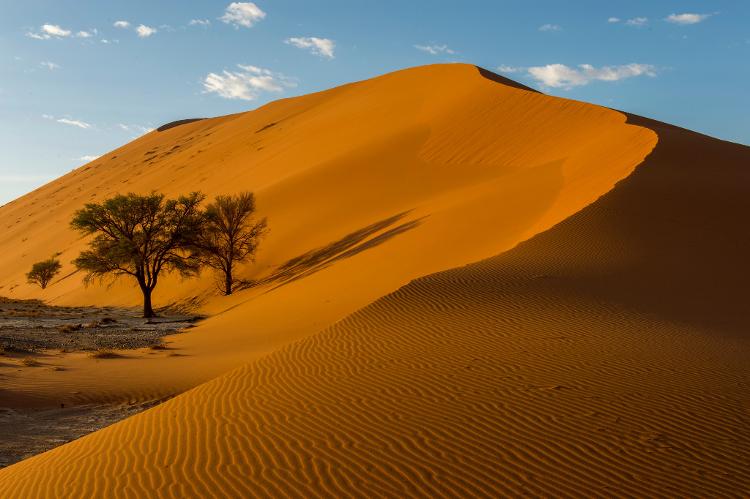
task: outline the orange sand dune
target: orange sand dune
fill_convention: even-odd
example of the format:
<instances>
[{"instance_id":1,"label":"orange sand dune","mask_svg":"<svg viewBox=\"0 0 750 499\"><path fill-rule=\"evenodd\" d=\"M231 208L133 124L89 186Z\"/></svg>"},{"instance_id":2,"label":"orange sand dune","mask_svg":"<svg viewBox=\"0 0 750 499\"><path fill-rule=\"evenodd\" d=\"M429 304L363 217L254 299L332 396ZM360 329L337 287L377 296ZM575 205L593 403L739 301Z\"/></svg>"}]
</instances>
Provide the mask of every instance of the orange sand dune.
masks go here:
<instances>
[{"instance_id":1,"label":"orange sand dune","mask_svg":"<svg viewBox=\"0 0 750 499\"><path fill-rule=\"evenodd\" d=\"M246 268L241 278L252 279L272 278L268 284L227 297L219 297L211 274L183 283L177 278L161 282L155 293L156 306L177 302L197 303L213 317L189 334L174 337L171 344L183 357L131 352L128 359L94 363L84 355L51 356L47 363L65 368L58 372L30 369L8 374L5 393L0 390L0 405L24 404L53 405L110 400L143 400L177 393L325 327L418 277L492 256L554 225L598 198L629 173L653 148L657 136L646 128L625 124L625 115L596 106L554 98L490 80L469 64L419 67L315 94L274 102L252 112L184 124L151 133L0 209L0 225L7 235L0 243L0 293L10 297L39 297L56 304L138 305L140 296L133 283L125 280L106 290L102 285L85 288L69 263L87 243L67 226L73 212L89 201L103 199L117 192L160 190L172 196L200 188L210 196L247 189L257 192L261 215L268 217L271 231L258 256L257 264ZM24 283L24 271L56 251L61 251L64 277L44 291Z\"/></svg>"},{"instance_id":2,"label":"orange sand dune","mask_svg":"<svg viewBox=\"0 0 750 499\"><path fill-rule=\"evenodd\" d=\"M446 175L425 187L414 179L375 195L362 188L360 198L373 209L424 189L419 207L397 205L390 216L414 209L391 225L422 220L378 245L269 292L249 291L246 302L238 295L233 309L211 297L205 309L220 311L197 331L173 339L193 354L196 365L230 365L236 357L219 350L237 346L237 358L273 351L135 417L0 471L0 497L72 497L425 496L741 496L750 489L749 315L745 309L750 234L744 228L750 207L750 149L648 120L611 111L490 82L468 66L440 66L409 70L333 91L362 93L361 102L397 102L404 93L423 102L394 123L404 124L413 113L430 113L428 134L421 136L415 163L372 162L368 167L394 177L424 168L423 182ZM324 171L298 182L320 186L364 173ZM351 301L333 313L300 303L321 296ZM393 272L406 280L452 264L456 268L423 276L389 293L401 284L382 274ZM405 133L380 150L384 156L416 138ZM441 102L426 97L441 85L458 87ZM130 360L131 365L163 367L174 359ZM275 206L270 188L255 187L268 210ZM361 309L319 332L305 320L328 324L357 307ZM91 299L74 287L60 301ZM308 310L310 317L282 317L291 310ZM357 201L350 188L330 195ZM331 224L352 214L329 215ZM470 257L482 261L459 268ZM272 326L273 312L283 325Z\"/></svg>"}]
</instances>

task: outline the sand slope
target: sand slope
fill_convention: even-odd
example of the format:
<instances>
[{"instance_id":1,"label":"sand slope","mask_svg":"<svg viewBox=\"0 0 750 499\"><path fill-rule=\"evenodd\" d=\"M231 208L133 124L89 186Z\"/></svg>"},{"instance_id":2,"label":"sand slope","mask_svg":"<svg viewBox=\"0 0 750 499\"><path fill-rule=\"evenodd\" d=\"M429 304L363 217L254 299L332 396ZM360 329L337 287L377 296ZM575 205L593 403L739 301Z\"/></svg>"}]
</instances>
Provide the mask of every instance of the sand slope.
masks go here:
<instances>
[{"instance_id":1,"label":"sand slope","mask_svg":"<svg viewBox=\"0 0 750 499\"><path fill-rule=\"evenodd\" d=\"M315 94L278 101L251 112L182 124L149 134L0 209L0 227L7 236L0 240L0 295L41 298L56 304L138 305L139 293L127 279L109 288L98 286L85 288L69 263L87 243L67 227L72 213L86 202L103 199L116 192L160 190L171 196L200 188L210 196L247 189L257 192L260 215L268 217L271 233L260 249L257 264L241 270L240 278L264 280L268 283L227 298L218 296L211 273L185 283L176 278L161 280L154 297L156 305L187 302L214 316L189 334L175 337L171 346L184 357L167 358L132 351L129 359L93 364L84 356L51 357L48 364L63 367L65 371L29 370L7 374L4 392L0 389L0 405L19 404L51 405L118 400L147 400L179 392L321 329L418 277L495 255L568 217L607 192L649 153L658 139L650 129L626 124L623 113L531 92L468 65L438 65L410 69ZM25 270L54 251L62 252L63 278L44 291L23 283Z\"/></svg>"},{"instance_id":2,"label":"sand slope","mask_svg":"<svg viewBox=\"0 0 750 499\"><path fill-rule=\"evenodd\" d=\"M183 394L158 407L79 440L0 471L0 497L93 496L97 497L402 496L740 496L750 490L750 397L747 393L750 315L742 308L749 271L750 234L742 229L749 209L750 149L637 117L628 120L658 135L658 145L638 169L597 201L568 213L562 222L511 249L477 263L422 277L381 298L321 332L292 343ZM423 154L448 154L437 142ZM215 319L216 325L242 311L240 307ZM572 206L558 197L550 206ZM457 162L464 148L453 151Z\"/></svg>"}]
</instances>

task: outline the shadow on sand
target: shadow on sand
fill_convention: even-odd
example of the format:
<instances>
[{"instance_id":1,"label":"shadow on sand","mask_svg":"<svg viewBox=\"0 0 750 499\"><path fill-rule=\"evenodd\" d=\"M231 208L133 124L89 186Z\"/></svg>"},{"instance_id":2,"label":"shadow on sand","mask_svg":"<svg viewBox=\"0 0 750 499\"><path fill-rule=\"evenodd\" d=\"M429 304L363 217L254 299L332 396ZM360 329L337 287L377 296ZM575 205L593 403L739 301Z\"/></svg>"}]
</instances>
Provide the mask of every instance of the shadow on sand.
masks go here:
<instances>
[{"instance_id":1,"label":"shadow on sand","mask_svg":"<svg viewBox=\"0 0 750 499\"><path fill-rule=\"evenodd\" d=\"M337 262L351 257L380 245L394 237L404 233L420 225L426 217L399 223L410 211L406 211L374 223L347 235L342 238L327 245L313 250L291 259L274 270L269 276L253 281L242 281L236 289L241 290L268 284L275 284L274 289L278 287L313 274Z\"/></svg>"}]
</instances>

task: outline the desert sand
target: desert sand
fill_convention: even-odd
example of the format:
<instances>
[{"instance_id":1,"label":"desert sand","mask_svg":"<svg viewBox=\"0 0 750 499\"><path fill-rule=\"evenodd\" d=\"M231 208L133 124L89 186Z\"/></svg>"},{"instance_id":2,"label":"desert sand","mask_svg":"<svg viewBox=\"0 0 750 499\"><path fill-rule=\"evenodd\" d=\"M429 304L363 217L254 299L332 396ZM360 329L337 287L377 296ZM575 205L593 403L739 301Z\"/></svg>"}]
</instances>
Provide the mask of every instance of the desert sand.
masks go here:
<instances>
[{"instance_id":1,"label":"desert sand","mask_svg":"<svg viewBox=\"0 0 750 499\"><path fill-rule=\"evenodd\" d=\"M255 263L241 277L259 284L230 297L218 297L211 274L184 283L175 277L155 290L156 305L189 305L211 316L191 331L168 339L182 356L167 358L132 351L127 358L95 363L76 354L57 360L63 371L25 369L1 374L0 405L48 406L109 401L146 401L186 391L162 405L0 471L0 497L370 496L541 495L701 496L740 495L750 489L750 409L746 297L750 235L744 228L750 202L750 148L597 106L543 95L468 65L437 65L410 69L311 95L278 101L248 113L187 123L151 133L1 208L0 293L15 298L41 298L53 304L133 306L139 295L127 282L84 288L68 262L86 245L66 224L75 208L118 192L159 190L171 196L197 189L212 195L253 189L272 229ZM62 251L63 278L42 292L24 284L23 271L55 251Z\"/></svg>"}]
</instances>

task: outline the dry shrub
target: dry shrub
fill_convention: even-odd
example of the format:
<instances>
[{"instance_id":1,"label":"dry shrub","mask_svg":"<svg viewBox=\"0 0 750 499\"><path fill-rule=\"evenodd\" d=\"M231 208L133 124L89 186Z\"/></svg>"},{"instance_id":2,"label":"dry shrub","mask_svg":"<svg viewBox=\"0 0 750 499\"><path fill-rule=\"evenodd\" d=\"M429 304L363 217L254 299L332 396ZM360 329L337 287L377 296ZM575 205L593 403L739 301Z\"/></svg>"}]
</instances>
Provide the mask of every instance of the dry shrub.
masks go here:
<instances>
[{"instance_id":1,"label":"dry shrub","mask_svg":"<svg viewBox=\"0 0 750 499\"><path fill-rule=\"evenodd\" d=\"M62 333L71 333L79 330L83 327L82 326L81 324L67 324L65 325L61 326L57 329Z\"/></svg>"},{"instance_id":2,"label":"dry shrub","mask_svg":"<svg viewBox=\"0 0 750 499\"><path fill-rule=\"evenodd\" d=\"M121 358L122 356L111 350L103 349L99 349L92 352L88 356L94 359L110 359Z\"/></svg>"}]
</instances>

